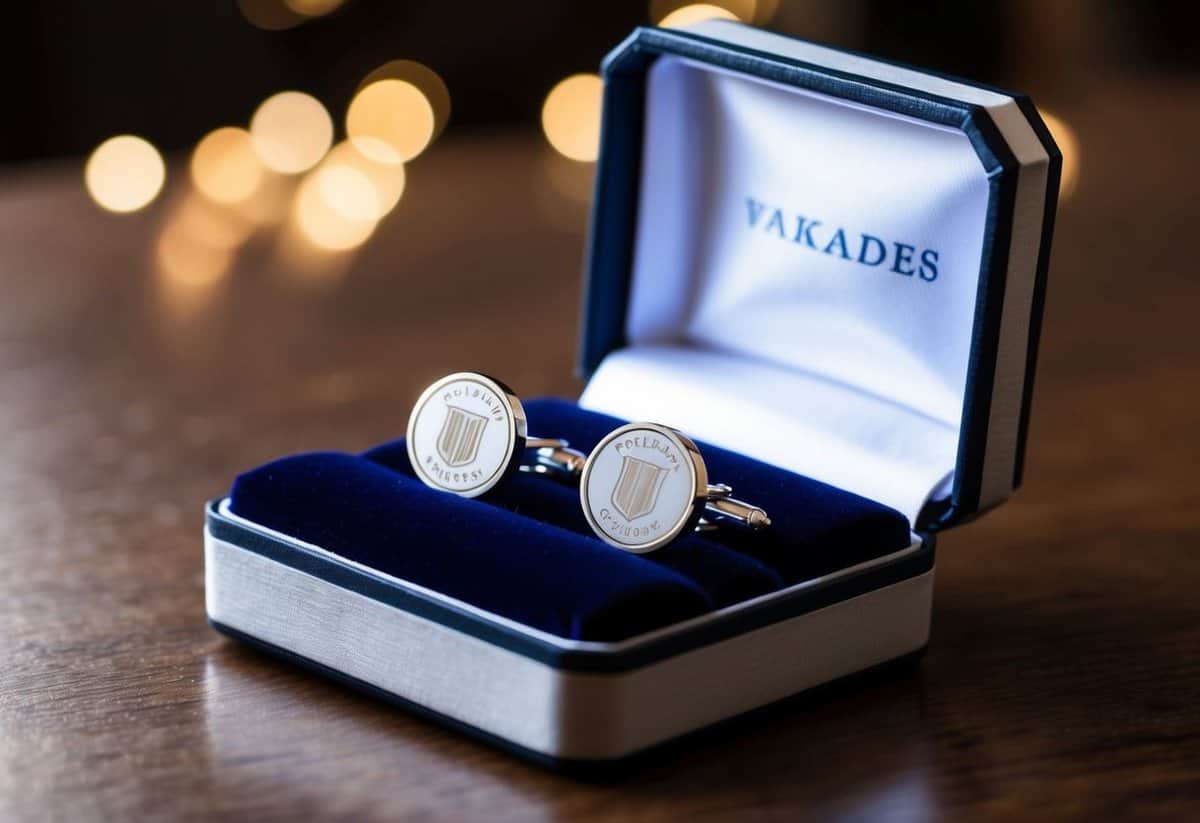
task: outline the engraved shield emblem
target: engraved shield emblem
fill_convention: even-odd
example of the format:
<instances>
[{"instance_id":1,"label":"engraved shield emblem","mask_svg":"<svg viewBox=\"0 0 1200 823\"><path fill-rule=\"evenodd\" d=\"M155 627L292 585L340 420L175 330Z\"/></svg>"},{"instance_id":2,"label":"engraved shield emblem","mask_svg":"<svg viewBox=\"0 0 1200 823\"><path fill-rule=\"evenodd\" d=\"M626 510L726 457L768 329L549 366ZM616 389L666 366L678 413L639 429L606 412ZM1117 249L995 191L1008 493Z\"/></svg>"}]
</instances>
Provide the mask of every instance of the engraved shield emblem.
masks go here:
<instances>
[{"instance_id":1,"label":"engraved shield emblem","mask_svg":"<svg viewBox=\"0 0 1200 823\"><path fill-rule=\"evenodd\" d=\"M631 521L647 514L655 508L660 490L670 470L647 461L625 455L619 475L610 498L613 505L625 519Z\"/></svg>"},{"instance_id":2,"label":"engraved shield emblem","mask_svg":"<svg viewBox=\"0 0 1200 823\"><path fill-rule=\"evenodd\" d=\"M456 467L468 464L476 458L484 429L488 421L486 417L470 412L458 407L448 405L446 417L436 443L437 451L448 467Z\"/></svg>"}]
</instances>

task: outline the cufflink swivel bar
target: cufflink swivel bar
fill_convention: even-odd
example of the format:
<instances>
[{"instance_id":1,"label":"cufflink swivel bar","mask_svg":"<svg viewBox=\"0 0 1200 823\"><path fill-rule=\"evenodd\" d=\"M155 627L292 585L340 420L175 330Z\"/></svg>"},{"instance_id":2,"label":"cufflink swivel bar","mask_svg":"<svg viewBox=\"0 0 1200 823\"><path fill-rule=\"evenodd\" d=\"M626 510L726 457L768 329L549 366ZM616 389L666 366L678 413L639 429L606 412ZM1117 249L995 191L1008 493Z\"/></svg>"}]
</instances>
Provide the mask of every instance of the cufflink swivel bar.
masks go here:
<instances>
[{"instance_id":1,"label":"cufflink swivel bar","mask_svg":"<svg viewBox=\"0 0 1200 823\"><path fill-rule=\"evenodd\" d=\"M713 531L726 523L755 531L771 526L771 521L765 510L760 507L732 498L732 488L726 484L708 484L705 505L705 514L701 519L697 527L698 531Z\"/></svg>"}]
</instances>

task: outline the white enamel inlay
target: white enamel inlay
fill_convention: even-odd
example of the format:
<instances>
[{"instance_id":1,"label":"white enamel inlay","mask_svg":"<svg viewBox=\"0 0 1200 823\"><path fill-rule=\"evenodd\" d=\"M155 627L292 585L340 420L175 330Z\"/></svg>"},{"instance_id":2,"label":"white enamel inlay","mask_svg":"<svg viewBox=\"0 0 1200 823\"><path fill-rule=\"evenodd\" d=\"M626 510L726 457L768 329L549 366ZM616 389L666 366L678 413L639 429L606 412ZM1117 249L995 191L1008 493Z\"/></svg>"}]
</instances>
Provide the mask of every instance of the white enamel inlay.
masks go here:
<instances>
[{"instance_id":1,"label":"white enamel inlay","mask_svg":"<svg viewBox=\"0 0 1200 823\"><path fill-rule=\"evenodd\" d=\"M425 391L414 407L408 430L408 450L412 466L422 481L433 487L464 496L473 497L484 493L502 479L513 457L517 428L514 412L503 390L491 380L480 375L462 374L442 379Z\"/></svg>"},{"instance_id":2,"label":"white enamel inlay","mask_svg":"<svg viewBox=\"0 0 1200 823\"><path fill-rule=\"evenodd\" d=\"M598 446L589 459L589 467L581 487L581 495L589 520L600 535L619 547L636 553L646 551L674 538L687 526L693 512L697 489L696 473L691 459L679 440L669 433L655 429L632 426L623 428Z\"/></svg>"}]
</instances>

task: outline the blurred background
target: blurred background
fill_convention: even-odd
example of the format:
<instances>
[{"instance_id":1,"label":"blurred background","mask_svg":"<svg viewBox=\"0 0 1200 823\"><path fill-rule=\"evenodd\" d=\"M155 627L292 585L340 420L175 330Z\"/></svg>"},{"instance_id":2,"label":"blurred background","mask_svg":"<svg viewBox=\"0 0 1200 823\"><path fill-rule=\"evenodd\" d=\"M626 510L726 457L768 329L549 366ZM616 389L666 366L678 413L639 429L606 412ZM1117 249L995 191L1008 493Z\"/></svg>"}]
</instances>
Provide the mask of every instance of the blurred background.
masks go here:
<instances>
[{"instance_id":1,"label":"blurred background","mask_svg":"<svg viewBox=\"0 0 1200 823\"><path fill-rule=\"evenodd\" d=\"M1194 38L1200 18L1196 3L1123 0L996 0L894 4L881 0L719 0L678 13L682 0L621 0L478 2L435 0L239 0L170 4L141 0L97 4L68 0L48 0L11 9L7 26L9 56L24 69L6 92L6 120L0 139L0 160L10 163L86 153L107 136L127 131L142 135L166 152L186 150L216 125L246 122L265 97L284 89L300 89L318 98L338 120L367 73L397 57L419 61L438 73L452 94L455 130L535 125L547 91L566 75L595 71L601 57L635 25L686 20L723 12L776 30L1033 93L1049 104L1064 103L1085 92L1095 71L1134 66L1177 67L1200 65Z\"/></svg>"},{"instance_id":2,"label":"blurred background","mask_svg":"<svg viewBox=\"0 0 1200 823\"><path fill-rule=\"evenodd\" d=\"M252 0L174 4L129 0L114 5L52 0L9 11L24 22L9 26L9 53L24 69L7 91L0 160L9 171L33 164L77 165L79 179L99 208L121 214L154 207L160 220L151 252L160 275L198 289L215 283L231 270L244 244L270 234L282 268L319 281L322 267L339 273L403 203L409 167L438 139L518 133L542 140L547 156L537 165L541 219L560 228L579 228L585 221L598 119L599 83L594 73L602 56L636 24L682 25L707 17L724 17L1033 94L1067 154L1065 193L1072 194L1086 152L1070 122L1070 112L1095 86L1121 71L1190 72L1200 66L1193 38L1200 16L1196 3L1083 0L901 4L875 0L720 0L698 5L672 0L475 2L347 0Z\"/></svg>"}]
</instances>

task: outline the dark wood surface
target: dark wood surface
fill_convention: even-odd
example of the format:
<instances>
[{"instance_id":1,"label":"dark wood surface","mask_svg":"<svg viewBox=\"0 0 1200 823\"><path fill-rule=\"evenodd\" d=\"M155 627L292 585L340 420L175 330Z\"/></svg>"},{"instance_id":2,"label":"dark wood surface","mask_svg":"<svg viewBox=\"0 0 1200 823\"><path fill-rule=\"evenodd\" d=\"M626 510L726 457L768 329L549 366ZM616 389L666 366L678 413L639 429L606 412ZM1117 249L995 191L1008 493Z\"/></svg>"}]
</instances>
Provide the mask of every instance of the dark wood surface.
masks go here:
<instances>
[{"instance_id":1,"label":"dark wood surface","mask_svg":"<svg viewBox=\"0 0 1200 823\"><path fill-rule=\"evenodd\" d=\"M165 208L119 219L88 203L75 165L6 173L0 189L0 819L235 817L583 819L795 818L1194 818L1200 805L1200 288L1195 249L1200 198L1193 143L1200 128L1199 86L1158 81L1109 84L1066 113L1083 140L1081 186L1060 211L1025 486L1009 505L941 540L931 647L921 666L782 708L702 739L616 783L596 786L553 775L221 638L204 624L200 508L242 469L296 449L359 449L400 433L418 387L444 371L467 366L503 374L522 394L571 393L585 204L569 197L535 137L449 137L413 165L402 206L342 276L295 279L260 239L243 252L234 275L212 294L173 293L147 263Z\"/></svg>"}]
</instances>

